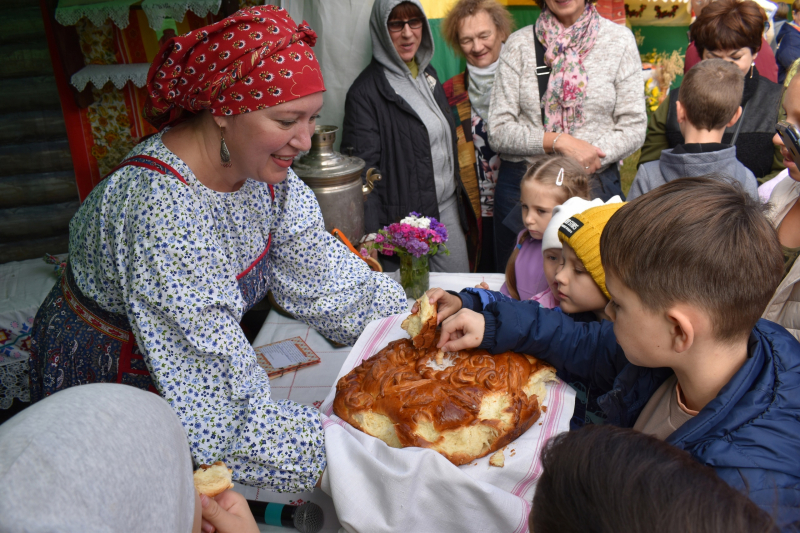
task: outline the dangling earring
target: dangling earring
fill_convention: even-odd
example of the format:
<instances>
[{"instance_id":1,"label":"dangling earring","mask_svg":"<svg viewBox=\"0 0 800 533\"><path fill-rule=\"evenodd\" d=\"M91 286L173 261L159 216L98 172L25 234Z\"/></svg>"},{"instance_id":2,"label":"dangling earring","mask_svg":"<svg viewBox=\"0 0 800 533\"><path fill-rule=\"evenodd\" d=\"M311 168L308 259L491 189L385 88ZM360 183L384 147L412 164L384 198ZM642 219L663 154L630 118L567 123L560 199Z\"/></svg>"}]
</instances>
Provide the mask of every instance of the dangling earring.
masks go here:
<instances>
[{"instance_id":1,"label":"dangling earring","mask_svg":"<svg viewBox=\"0 0 800 533\"><path fill-rule=\"evenodd\" d=\"M229 169L232 165L230 154L224 138L224 128L220 126L220 135L221 139L220 144L220 154L221 162L222 166Z\"/></svg>"},{"instance_id":2,"label":"dangling earring","mask_svg":"<svg viewBox=\"0 0 800 533\"><path fill-rule=\"evenodd\" d=\"M753 75L754 67L755 62L754 61L751 63L750 76L749 76L752 80Z\"/></svg>"}]
</instances>

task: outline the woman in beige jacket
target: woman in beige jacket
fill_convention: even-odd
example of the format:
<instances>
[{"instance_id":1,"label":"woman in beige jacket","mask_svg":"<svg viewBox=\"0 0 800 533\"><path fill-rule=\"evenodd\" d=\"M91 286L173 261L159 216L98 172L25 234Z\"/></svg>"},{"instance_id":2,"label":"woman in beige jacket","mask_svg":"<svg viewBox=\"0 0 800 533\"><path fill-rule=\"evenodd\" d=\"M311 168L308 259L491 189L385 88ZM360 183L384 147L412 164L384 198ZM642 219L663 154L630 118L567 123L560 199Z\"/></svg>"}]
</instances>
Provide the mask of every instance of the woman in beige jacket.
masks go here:
<instances>
[{"instance_id":1,"label":"woman in beige jacket","mask_svg":"<svg viewBox=\"0 0 800 533\"><path fill-rule=\"evenodd\" d=\"M789 172L790 179L785 179L776 186L770 197L772 207L769 216L777 231L784 254L786 264L784 278L772 298L762 316L783 326L800 340L800 262L796 261L800 253L800 201L800 171L791 154L784 145L780 136L776 134L772 141L781 148L782 159ZM786 90L783 106L786 112L786 121L800 126L800 77L795 75Z\"/></svg>"}]
</instances>

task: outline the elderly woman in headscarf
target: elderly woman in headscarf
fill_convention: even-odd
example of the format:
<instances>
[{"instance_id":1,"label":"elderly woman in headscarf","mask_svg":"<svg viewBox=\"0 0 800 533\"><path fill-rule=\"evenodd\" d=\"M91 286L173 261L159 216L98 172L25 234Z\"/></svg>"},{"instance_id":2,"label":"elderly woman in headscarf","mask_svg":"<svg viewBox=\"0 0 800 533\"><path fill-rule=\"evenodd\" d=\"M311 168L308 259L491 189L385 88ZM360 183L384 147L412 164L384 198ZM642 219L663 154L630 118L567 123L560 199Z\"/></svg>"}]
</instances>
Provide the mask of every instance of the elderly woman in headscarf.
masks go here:
<instances>
[{"instance_id":1,"label":"elderly woman in headscarf","mask_svg":"<svg viewBox=\"0 0 800 533\"><path fill-rule=\"evenodd\" d=\"M459 172L454 120L441 84L430 62L434 53L434 43L429 24L419 0L375 0L370 17L370 28L373 50L373 59L353 83L347 92L341 149L365 160L367 169L375 166L383 176L365 202L365 231L372 233L415 212L436 218L446 226L449 237L446 245L450 255L441 252L430 258L431 270L437 272L468 272L474 259L475 246L468 252L466 239L477 240L477 218L466 196Z\"/></svg>"},{"instance_id":2,"label":"elderly woman in headscarf","mask_svg":"<svg viewBox=\"0 0 800 533\"><path fill-rule=\"evenodd\" d=\"M493 218L494 188L501 156L493 150L488 141L487 122L492 88L503 44L513 29L512 17L506 8L494 0L459 0L449 11L442 23L442 33L449 45L466 58L466 70L445 81L443 87L455 119L458 147L458 158L461 177L475 212L481 215L480 238L480 260L477 272L494 272L494 251Z\"/></svg>"},{"instance_id":3,"label":"elderly woman in headscarf","mask_svg":"<svg viewBox=\"0 0 800 533\"><path fill-rule=\"evenodd\" d=\"M69 266L38 312L34 325L30 371L33 402L70 386L94 382L119 382L158 392L171 404L186 428L191 449L198 464L223 460L234 469L234 479L275 490L301 491L313 488L325 466L324 440L318 410L291 401L271 399L269 380L239 325L242 314L272 290L278 304L331 339L352 345L369 321L408 309L403 289L387 277L370 271L366 264L327 233L314 195L289 168L295 156L308 149L324 88L319 65L311 48L317 35L304 23L298 26L284 10L269 6L245 9L217 23L168 40L149 69L147 118L162 130L136 146L125 161L93 190L71 222Z\"/></svg>"},{"instance_id":4,"label":"elderly woman in headscarf","mask_svg":"<svg viewBox=\"0 0 800 533\"><path fill-rule=\"evenodd\" d=\"M542 11L535 25L522 28L510 36L501 55L492 92L489 116L489 142L502 157L494 201L496 267L503 268L515 245L519 227L516 219L503 223L519 199L519 184L533 155L557 153L575 158L587 172L596 175L594 196L606 200L622 191L617 162L635 152L644 142L647 120L643 93L644 87L640 55L632 32L623 26L601 17L590 0L536 0Z\"/></svg>"}]
</instances>

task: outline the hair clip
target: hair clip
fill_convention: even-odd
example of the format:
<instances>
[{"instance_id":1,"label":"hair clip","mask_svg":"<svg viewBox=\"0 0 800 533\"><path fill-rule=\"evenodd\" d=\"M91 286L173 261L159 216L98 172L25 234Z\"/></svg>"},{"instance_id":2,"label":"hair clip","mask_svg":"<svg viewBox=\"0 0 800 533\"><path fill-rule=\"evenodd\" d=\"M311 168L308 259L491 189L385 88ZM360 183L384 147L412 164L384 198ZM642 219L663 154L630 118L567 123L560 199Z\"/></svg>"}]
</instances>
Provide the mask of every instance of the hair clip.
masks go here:
<instances>
[{"instance_id":1,"label":"hair clip","mask_svg":"<svg viewBox=\"0 0 800 533\"><path fill-rule=\"evenodd\" d=\"M561 167L557 176L556 182L555 182L557 186L561 186L563 185L564 177L564 171L563 166L562 169Z\"/></svg>"}]
</instances>

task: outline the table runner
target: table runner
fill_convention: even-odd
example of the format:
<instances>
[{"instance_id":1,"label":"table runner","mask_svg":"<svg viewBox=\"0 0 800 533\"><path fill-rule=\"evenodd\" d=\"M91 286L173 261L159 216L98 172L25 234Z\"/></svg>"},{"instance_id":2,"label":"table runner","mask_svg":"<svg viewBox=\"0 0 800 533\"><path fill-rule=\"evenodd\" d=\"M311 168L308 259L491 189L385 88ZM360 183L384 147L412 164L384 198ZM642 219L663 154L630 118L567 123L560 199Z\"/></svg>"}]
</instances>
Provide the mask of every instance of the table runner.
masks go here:
<instances>
[{"instance_id":1,"label":"table runner","mask_svg":"<svg viewBox=\"0 0 800 533\"><path fill-rule=\"evenodd\" d=\"M536 483L541 473L539 453L548 439L568 429L574 406L575 392L561 381L547 385L546 411L530 429L506 448L504 468L489 467L489 455L457 468L435 451L417 448L395 449L347 424L332 412L335 384L322 405L328 463L322 486L333 497L339 520L347 530L376 532L405 531L456 532L486 530L508 533L527 532L527 520ZM397 315L370 323L348 356L335 381L394 340L408 336L399 326L406 315Z\"/></svg>"}]
</instances>

